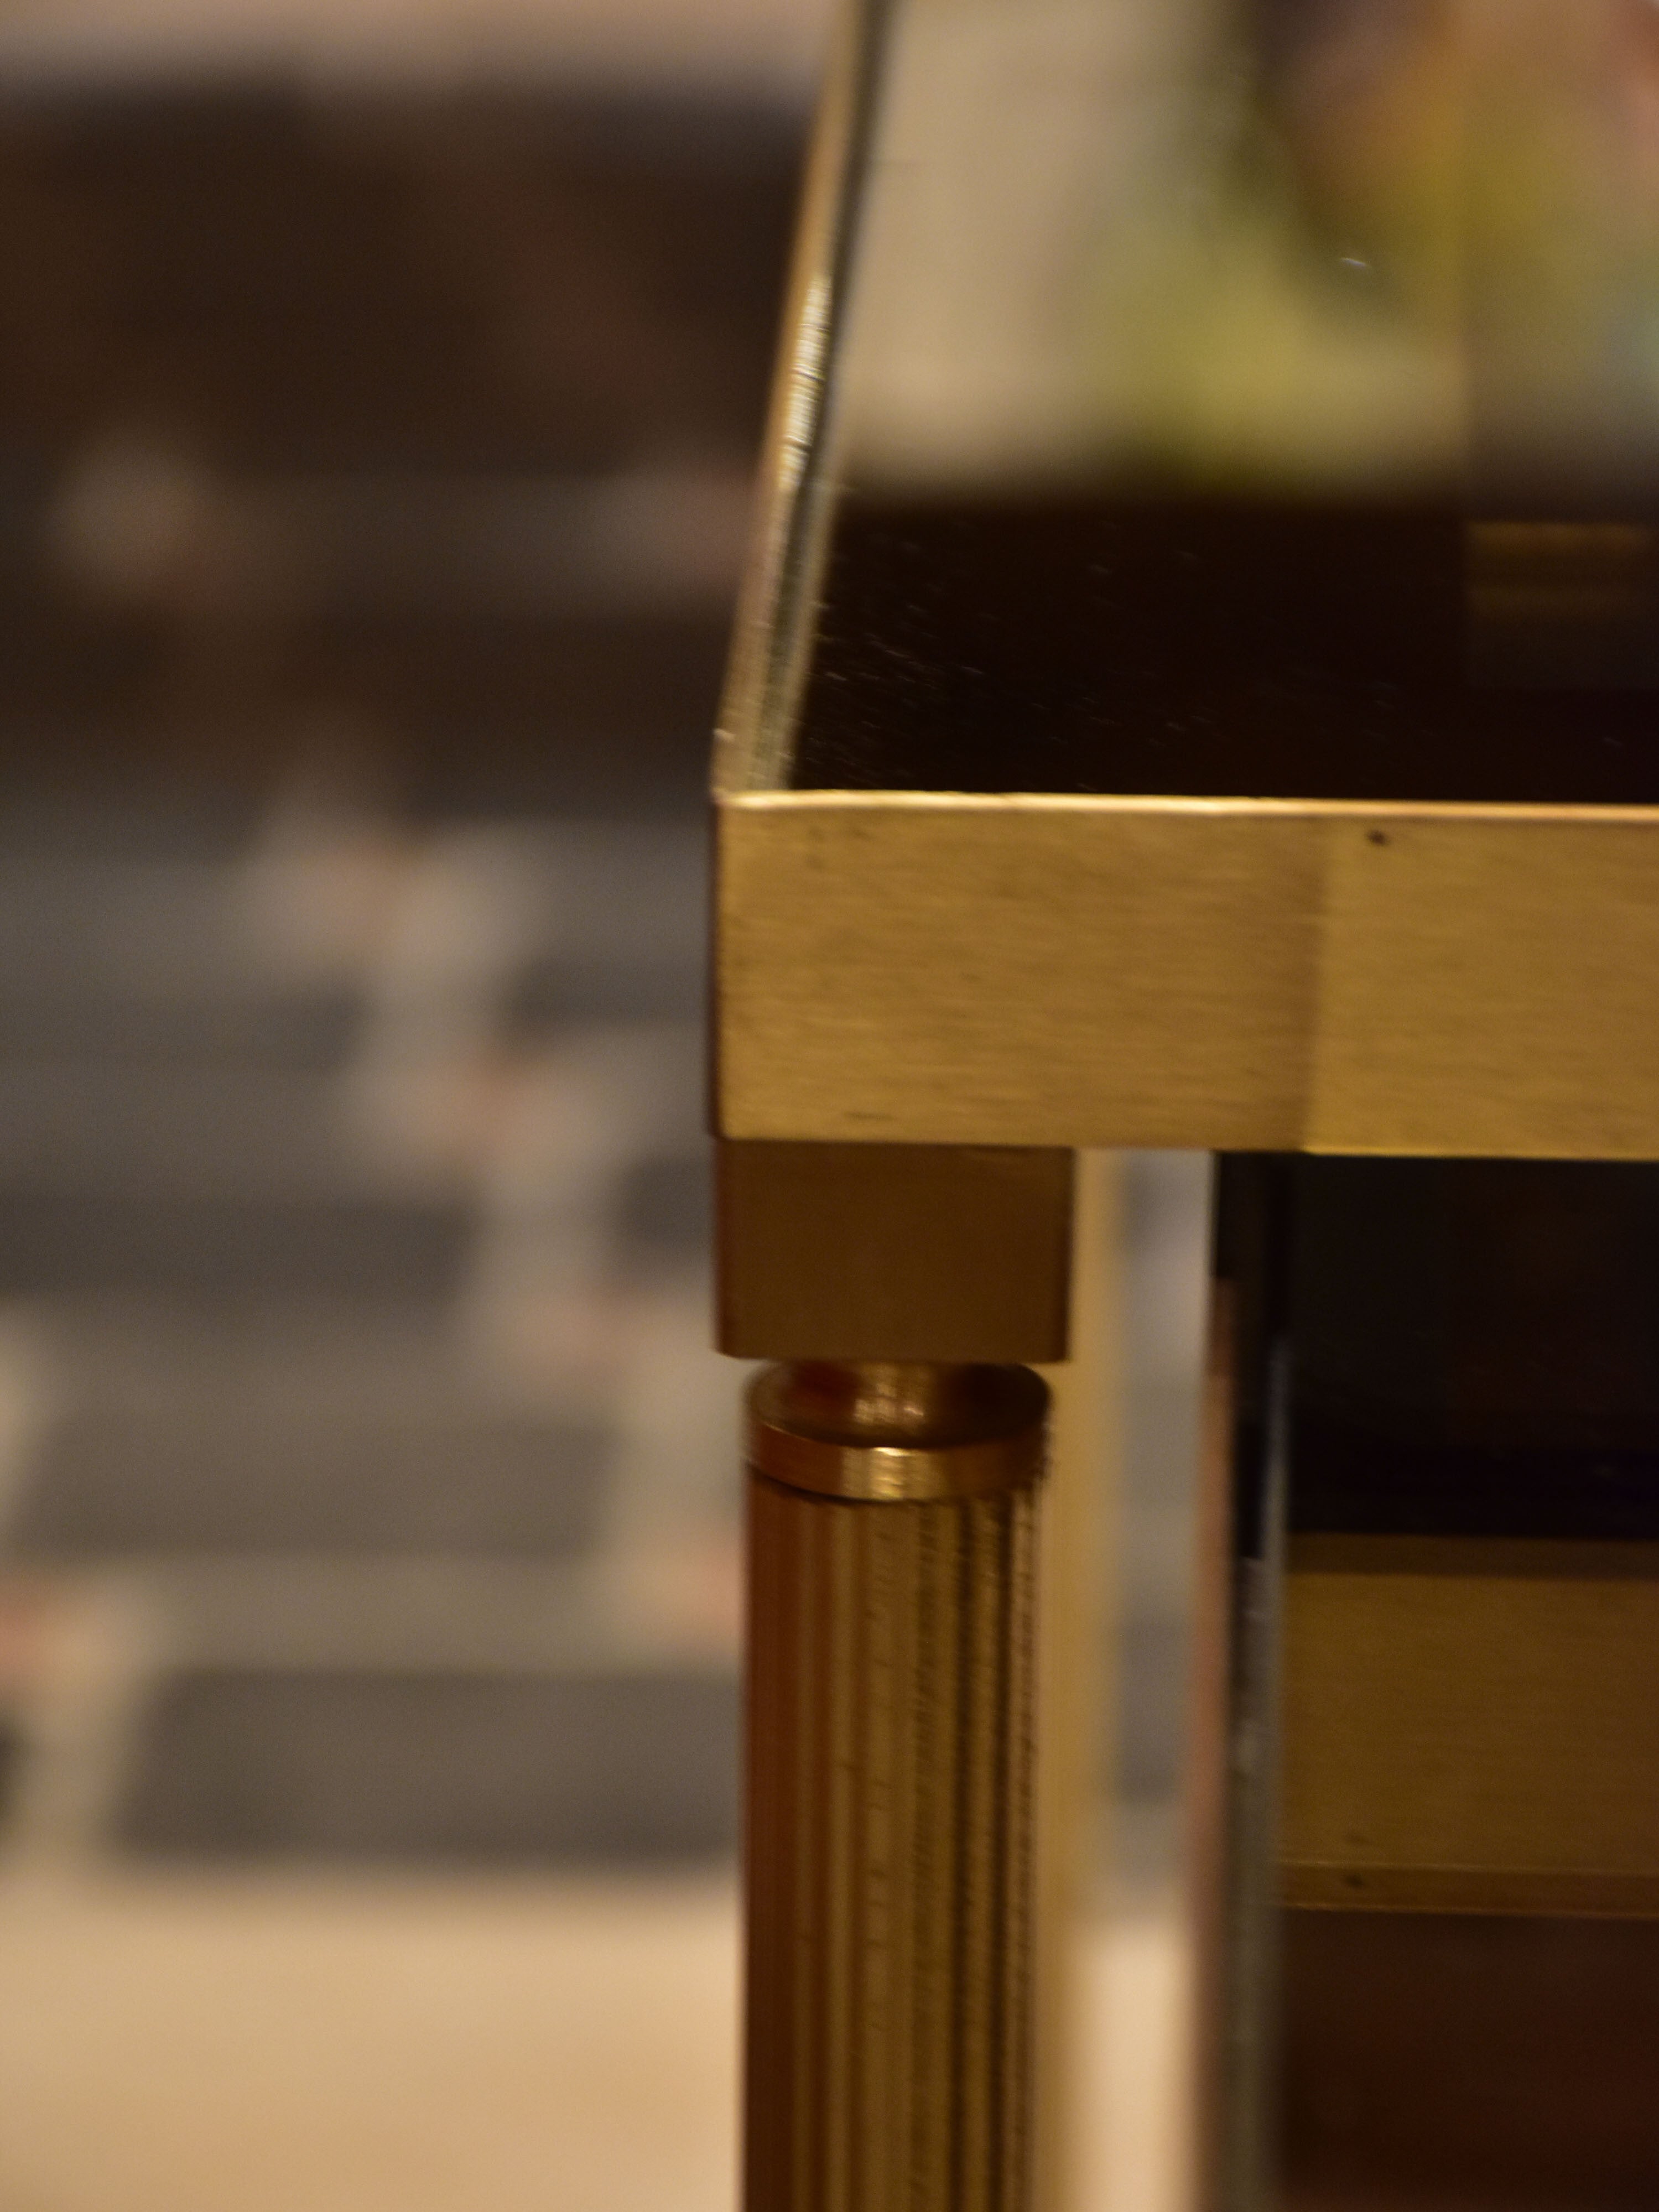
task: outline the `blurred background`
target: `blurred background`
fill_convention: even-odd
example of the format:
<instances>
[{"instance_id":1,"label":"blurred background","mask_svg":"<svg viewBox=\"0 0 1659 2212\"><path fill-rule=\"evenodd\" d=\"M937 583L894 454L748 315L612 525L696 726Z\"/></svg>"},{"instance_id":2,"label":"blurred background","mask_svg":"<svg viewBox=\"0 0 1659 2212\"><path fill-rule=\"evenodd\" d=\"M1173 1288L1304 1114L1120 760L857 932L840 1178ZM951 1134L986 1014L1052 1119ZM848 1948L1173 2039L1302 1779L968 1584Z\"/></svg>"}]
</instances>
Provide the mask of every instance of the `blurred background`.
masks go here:
<instances>
[{"instance_id":1,"label":"blurred background","mask_svg":"<svg viewBox=\"0 0 1659 2212\"><path fill-rule=\"evenodd\" d=\"M701 1084L704 775L823 24L813 0L15 0L0 15L0 2212L716 2212L733 2191L738 1371L710 1353ZM1128 2023L1097 2117L1141 2102L1172 2003L1170 1899L1206 1174L1195 1159L1127 1163L1121 1209L1127 1358L1121 1666L1103 1765L1121 1802L1102 1869L1094 2001ZM1147 2166L1123 2200L1149 2212L1162 2183Z\"/></svg>"}]
</instances>

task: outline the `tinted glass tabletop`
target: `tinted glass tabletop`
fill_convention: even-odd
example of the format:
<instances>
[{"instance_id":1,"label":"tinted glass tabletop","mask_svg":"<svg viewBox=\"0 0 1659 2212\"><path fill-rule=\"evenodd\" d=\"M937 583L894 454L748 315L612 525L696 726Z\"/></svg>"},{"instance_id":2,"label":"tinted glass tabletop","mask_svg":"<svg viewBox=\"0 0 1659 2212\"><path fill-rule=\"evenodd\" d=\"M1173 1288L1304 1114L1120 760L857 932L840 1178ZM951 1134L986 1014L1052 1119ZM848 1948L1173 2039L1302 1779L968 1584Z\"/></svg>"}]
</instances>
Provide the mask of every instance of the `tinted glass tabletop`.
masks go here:
<instances>
[{"instance_id":1,"label":"tinted glass tabletop","mask_svg":"<svg viewBox=\"0 0 1659 2212\"><path fill-rule=\"evenodd\" d=\"M1226 15L1192 0L902 0L889 16L860 173L822 471L822 540L788 779L796 787L1653 805L1659 802L1659 17L1646 0L1541 0L1513 10L1390 0L1259 0Z\"/></svg>"}]
</instances>

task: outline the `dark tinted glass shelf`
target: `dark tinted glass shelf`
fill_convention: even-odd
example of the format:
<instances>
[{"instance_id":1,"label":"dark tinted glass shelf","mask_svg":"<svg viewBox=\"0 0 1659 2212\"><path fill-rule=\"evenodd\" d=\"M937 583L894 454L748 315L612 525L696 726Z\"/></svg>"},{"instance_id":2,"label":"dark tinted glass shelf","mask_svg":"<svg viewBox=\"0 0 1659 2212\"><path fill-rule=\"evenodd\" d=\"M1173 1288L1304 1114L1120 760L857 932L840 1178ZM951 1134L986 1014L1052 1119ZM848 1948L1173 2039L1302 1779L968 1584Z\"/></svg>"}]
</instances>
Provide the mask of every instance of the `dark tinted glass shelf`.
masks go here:
<instances>
[{"instance_id":1,"label":"dark tinted glass shelf","mask_svg":"<svg viewBox=\"0 0 1659 2212\"><path fill-rule=\"evenodd\" d=\"M1509 591L1498 637L1475 632L1466 520L1450 508L1089 499L842 504L828 560L819 631L796 739L793 787L1616 805L1659 804L1659 596L1640 526L1614 523L1603 535L1636 556L1610 583L1592 544L1589 583L1545 567Z\"/></svg>"}]
</instances>

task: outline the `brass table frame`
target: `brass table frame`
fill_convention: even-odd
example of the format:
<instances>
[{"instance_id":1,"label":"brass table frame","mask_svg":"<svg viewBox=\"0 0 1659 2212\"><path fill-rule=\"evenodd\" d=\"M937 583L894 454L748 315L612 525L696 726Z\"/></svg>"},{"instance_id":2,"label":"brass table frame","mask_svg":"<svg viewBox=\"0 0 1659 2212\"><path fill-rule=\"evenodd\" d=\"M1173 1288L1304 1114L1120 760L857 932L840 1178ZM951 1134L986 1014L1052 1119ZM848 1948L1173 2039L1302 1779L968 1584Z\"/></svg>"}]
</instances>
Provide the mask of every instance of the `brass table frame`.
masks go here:
<instances>
[{"instance_id":1,"label":"brass table frame","mask_svg":"<svg viewBox=\"0 0 1659 2212\"><path fill-rule=\"evenodd\" d=\"M810 178L763 473L764 495L716 744L715 1127L730 1140L1227 1149L1577 1158L1659 1158L1659 808L790 790L787 758L831 497L823 477L828 387L863 137L860 108L872 32L855 10L825 100Z\"/></svg>"}]
</instances>

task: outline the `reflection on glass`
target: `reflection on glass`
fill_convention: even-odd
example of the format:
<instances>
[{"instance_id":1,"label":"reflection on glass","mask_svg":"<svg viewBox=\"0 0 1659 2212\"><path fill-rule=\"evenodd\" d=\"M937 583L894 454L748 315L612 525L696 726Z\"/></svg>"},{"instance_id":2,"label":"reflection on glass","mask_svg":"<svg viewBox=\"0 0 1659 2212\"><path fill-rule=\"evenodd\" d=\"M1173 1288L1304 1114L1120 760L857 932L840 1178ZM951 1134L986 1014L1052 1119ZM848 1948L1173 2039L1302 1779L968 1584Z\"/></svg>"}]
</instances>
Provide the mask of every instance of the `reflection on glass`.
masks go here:
<instances>
[{"instance_id":1,"label":"reflection on glass","mask_svg":"<svg viewBox=\"0 0 1659 2212\"><path fill-rule=\"evenodd\" d=\"M1659 799L1637 694L1659 682L1659 7L1650 0L907 0L894 27L837 387L836 453L849 501L831 562L820 678L809 696L800 781L1036 781L999 760L874 764L838 604L853 592L866 634L877 568L926 577L944 623L881 641L885 666L908 670L898 742L930 660L929 726L1010 719L989 656L975 693L939 664L974 656L950 618L982 641L1012 556L983 542L969 561L964 508L1091 510L1075 556L1115 581L1091 598L1073 561L1070 618L1050 607L1049 667L1094 639L1095 679L1018 714L1028 752L1041 737L1054 787L1514 798ZM960 526L940 545L870 539L876 510L932 530L951 502ZM982 575L968 596L936 580L953 560ZM1224 614L1263 600L1255 629ZM1570 702L1595 694L1594 727Z\"/></svg>"},{"instance_id":2,"label":"reflection on glass","mask_svg":"<svg viewBox=\"0 0 1659 2212\"><path fill-rule=\"evenodd\" d=\"M1564 477L1620 500L1659 458L1659 9L1648 0L911 0L896 32L846 371L847 418L857 467L886 481L1095 465L1214 484L1407 488L1470 476L1481 490Z\"/></svg>"}]
</instances>

